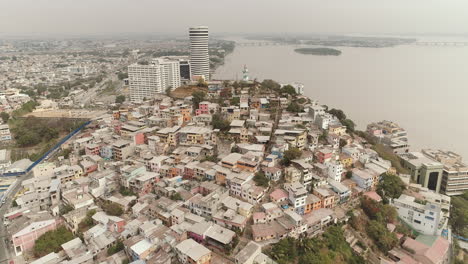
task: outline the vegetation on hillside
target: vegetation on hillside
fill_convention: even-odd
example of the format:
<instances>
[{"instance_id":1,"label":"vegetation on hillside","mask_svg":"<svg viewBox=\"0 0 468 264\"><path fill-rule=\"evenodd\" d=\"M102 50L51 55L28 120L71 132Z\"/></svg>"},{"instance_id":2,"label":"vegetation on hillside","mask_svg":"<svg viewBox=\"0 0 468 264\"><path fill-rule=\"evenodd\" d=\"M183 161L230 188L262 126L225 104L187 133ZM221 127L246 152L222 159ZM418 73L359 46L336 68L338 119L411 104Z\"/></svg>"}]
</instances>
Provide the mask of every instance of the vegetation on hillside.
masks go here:
<instances>
[{"instance_id":1,"label":"vegetation on hillside","mask_svg":"<svg viewBox=\"0 0 468 264\"><path fill-rule=\"evenodd\" d=\"M83 123L81 122L65 118L55 119L44 119L33 117L28 117L23 119L17 119L10 122L10 127L16 141L16 144L20 147L29 147L34 146L40 143L48 143L55 139L57 139L61 133L69 133L78 127Z\"/></svg>"},{"instance_id":2,"label":"vegetation on hillside","mask_svg":"<svg viewBox=\"0 0 468 264\"><path fill-rule=\"evenodd\" d=\"M264 172L260 171L256 173L253 179L257 186L269 187L269 181L267 177L265 176Z\"/></svg>"},{"instance_id":3,"label":"vegetation on hillside","mask_svg":"<svg viewBox=\"0 0 468 264\"><path fill-rule=\"evenodd\" d=\"M199 103L200 103L205 100L206 94L205 92L201 91L196 91L192 93L192 100L194 109L198 109L199 107Z\"/></svg>"},{"instance_id":4,"label":"vegetation on hillside","mask_svg":"<svg viewBox=\"0 0 468 264\"><path fill-rule=\"evenodd\" d=\"M299 113L304 111L303 107L297 103L293 101L288 105L289 106L285 109L289 112L295 113Z\"/></svg>"},{"instance_id":5,"label":"vegetation on hillside","mask_svg":"<svg viewBox=\"0 0 468 264\"><path fill-rule=\"evenodd\" d=\"M223 132L225 132L229 131L230 127L230 122L227 120L222 118L221 114L217 113L212 116L212 120L211 125L212 125L214 129L218 129Z\"/></svg>"},{"instance_id":6,"label":"vegetation on hillside","mask_svg":"<svg viewBox=\"0 0 468 264\"><path fill-rule=\"evenodd\" d=\"M116 97L115 102L115 103L120 104L124 102L125 102L126 98L125 95L120 95Z\"/></svg>"},{"instance_id":7,"label":"vegetation on hillside","mask_svg":"<svg viewBox=\"0 0 468 264\"><path fill-rule=\"evenodd\" d=\"M39 258L48 254L52 252L59 252L61 249L61 245L73 239L74 239L73 233L65 228L64 226L61 226L55 230L49 231L40 236L35 242L33 250L34 256Z\"/></svg>"},{"instance_id":8,"label":"vegetation on hillside","mask_svg":"<svg viewBox=\"0 0 468 264\"><path fill-rule=\"evenodd\" d=\"M290 85L286 85L281 88L281 92L284 93L291 95L293 95L293 96L297 94L295 88L292 86Z\"/></svg>"},{"instance_id":9,"label":"vegetation on hillside","mask_svg":"<svg viewBox=\"0 0 468 264\"><path fill-rule=\"evenodd\" d=\"M23 104L20 108L13 111L12 114L13 117L19 117L31 112L39 105L36 101L31 100Z\"/></svg>"},{"instance_id":10,"label":"vegetation on hillside","mask_svg":"<svg viewBox=\"0 0 468 264\"><path fill-rule=\"evenodd\" d=\"M94 209L87 211L86 216L79 224L78 226L80 234L86 231L93 226L93 221L92 217L96 212L96 210Z\"/></svg>"},{"instance_id":11,"label":"vegetation on hillside","mask_svg":"<svg viewBox=\"0 0 468 264\"><path fill-rule=\"evenodd\" d=\"M363 217L359 217L353 214L350 219L350 225L355 229L361 232L366 232L368 236L372 239L380 251L386 253L398 244L398 240L395 233L390 232L387 228L387 223L397 224L397 219L398 215L396 209L390 205L385 205L368 198L361 198L361 207L364 213L367 215L368 219Z\"/></svg>"},{"instance_id":12,"label":"vegetation on hillside","mask_svg":"<svg viewBox=\"0 0 468 264\"><path fill-rule=\"evenodd\" d=\"M118 240L116 244L108 248L107 252L108 256L110 256L124 249L124 245L122 241Z\"/></svg>"},{"instance_id":13,"label":"vegetation on hillside","mask_svg":"<svg viewBox=\"0 0 468 264\"><path fill-rule=\"evenodd\" d=\"M462 195L458 196L452 196L451 201L450 223L452 227L453 232L454 232L458 235L468 238L468 191Z\"/></svg>"},{"instance_id":14,"label":"vegetation on hillside","mask_svg":"<svg viewBox=\"0 0 468 264\"><path fill-rule=\"evenodd\" d=\"M354 254L351 248L345 239L343 231L340 226L332 226L325 231L320 237L295 239L290 237L281 240L272 246L266 253L280 264L294 263L309 264L330 264L345 263L356 264L365 263L365 260L361 257Z\"/></svg>"}]
</instances>

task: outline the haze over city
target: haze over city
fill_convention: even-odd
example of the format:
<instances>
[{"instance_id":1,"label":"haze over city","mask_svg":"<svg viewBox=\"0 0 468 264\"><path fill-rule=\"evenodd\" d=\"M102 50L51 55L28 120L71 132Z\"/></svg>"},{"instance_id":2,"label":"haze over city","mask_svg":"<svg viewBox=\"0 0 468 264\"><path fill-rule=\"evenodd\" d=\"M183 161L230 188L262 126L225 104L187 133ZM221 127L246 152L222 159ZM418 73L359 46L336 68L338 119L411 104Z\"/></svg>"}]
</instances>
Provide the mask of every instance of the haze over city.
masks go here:
<instances>
[{"instance_id":1,"label":"haze over city","mask_svg":"<svg viewBox=\"0 0 468 264\"><path fill-rule=\"evenodd\" d=\"M0 2L0 33L9 35L60 34L70 35L91 34L156 33L182 34L188 25L209 25L212 33L271 33L290 34L295 33L366 34L467 34L468 16L467 17L468 2L463 0L450 0L446 1L434 0L394 0L390 1L372 0L355 0L351 1L331 0L295 0L291 1L249 0L232 1L228 0L206 0L196 1L190 0L168 1L138 0L17 0L13 1L4 0Z\"/></svg>"},{"instance_id":2,"label":"haze over city","mask_svg":"<svg viewBox=\"0 0 468 264\"><path fill-rule=\"evenodd\" d=\"M468 96L468 0L172 0L0 0L0 264L405 264L468 264L468 114L466 103Z\"/></svg>"}]
</instances>

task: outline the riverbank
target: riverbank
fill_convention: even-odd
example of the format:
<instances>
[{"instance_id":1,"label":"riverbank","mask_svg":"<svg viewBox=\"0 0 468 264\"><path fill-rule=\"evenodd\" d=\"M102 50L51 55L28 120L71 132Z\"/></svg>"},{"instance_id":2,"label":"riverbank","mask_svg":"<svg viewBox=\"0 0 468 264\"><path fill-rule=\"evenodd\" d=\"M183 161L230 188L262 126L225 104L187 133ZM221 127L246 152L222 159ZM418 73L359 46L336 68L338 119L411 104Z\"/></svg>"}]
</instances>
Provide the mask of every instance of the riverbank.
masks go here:
<instances>
[{"instance_id":1,"label":"riverbank","mask_svg":"<svg viewBox=\"0 0 468 264\"><path fill-rule=\"evenodd\" d=\"M324 104L338 106L355 120L358 129L365 129L366 125L374 121L387 119L395 121L407 130L412 149L437 148L452 150L468 158L468 141L463 140L468 132L468 126L460 124L460 120L468 120L468 112L464 111L464 100L468 95L468 77L465 72L468 67L468 61L464 59L468 56L468 47L425 47L409 45L401 45L390 48L362 48L340 47L342 54L338 56L305 56L294 51L295 46L237 46L231 54L225 58L225 63L216 70L213 79L236 79L236 75L241 76L244 65L248 66L250 79L276 79L282 83L300 82L304 85L304 94ZM437 104L441 108L434 108Z\"/></svg>"}]
</instances>

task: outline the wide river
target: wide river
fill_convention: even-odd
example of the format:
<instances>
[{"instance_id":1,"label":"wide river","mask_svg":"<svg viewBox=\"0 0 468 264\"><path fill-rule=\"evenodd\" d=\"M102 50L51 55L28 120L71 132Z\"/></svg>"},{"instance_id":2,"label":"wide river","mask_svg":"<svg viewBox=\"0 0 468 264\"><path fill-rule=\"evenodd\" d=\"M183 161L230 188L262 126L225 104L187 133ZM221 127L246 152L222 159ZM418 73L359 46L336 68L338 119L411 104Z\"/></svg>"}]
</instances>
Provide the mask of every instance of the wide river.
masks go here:
<instances>
[{"instance_id":1,"label":"wide river","mask_svg":"<svg viewBox=\"0 0 468 264\"><path fill-rule=\"evenodd\" d=\"M423 148L438 148L455 151L468 159L468 46L463 47L402 45L390 48L363 48L337 47L343 53L339 56L323 56L305 55L294 52L295 46L236 46L235 51L226 57L225 64L217 69L214 75L214 79L241 79L244 63L248 67L251 79L274 79L281 83L300 82L305 85L305 95L333 108L342 109L362 130L370 122L382 120L393 120L407 130L412 150L419 150Z\"/></svg>"}]
</instances>

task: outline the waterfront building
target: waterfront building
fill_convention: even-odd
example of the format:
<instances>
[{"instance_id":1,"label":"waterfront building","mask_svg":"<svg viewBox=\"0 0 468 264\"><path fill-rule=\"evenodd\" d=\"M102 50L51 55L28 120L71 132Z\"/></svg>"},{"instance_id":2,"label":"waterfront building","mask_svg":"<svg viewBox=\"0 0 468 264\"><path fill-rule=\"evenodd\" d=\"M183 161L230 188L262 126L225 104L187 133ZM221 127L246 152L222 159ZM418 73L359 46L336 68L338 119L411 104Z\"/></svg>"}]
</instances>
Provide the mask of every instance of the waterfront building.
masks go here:
<instances>
[{"instance_id":1,"label":"waterfront building","mask_svg":"<svg viewBox=\"0 0 468 264\"><path fill-rule=\"evenodd\" d=\"M422 185L422 186L434 191L439 192L441 187L443 166L440 162L437 162L425 156L419 152L412 152L408 153L403 153L399 155L403 162L403 167L409 170L412 178L415 182Z\"/></svg>"},{"instance_id":2,"label":"waterfront building","mask_svg":"<svg viewBox=\"0 0 468 264\"><path fill-rule=\"evenodd\" d=\"M396 152L404 152L409 149L409 145L406 130L402 128L397 124L391 121L384 120L379 122L372 123L367 126L367 133L374 136L378 137L381 141L380 142L390 147Z\"/></svg>"},{"instance_id":3,"label":"waterfront building","mask_svg":"<svg viewBox=\"0 0 468 264\"><path fill-rule=\"evenodd\" d=\"M198 77L202 77L206 80L210 80L209 50L208 52L208 38L209 36L208 31L208 27L202 26L192 27L189 29L190 47L190 54L191 72L192 76Z\"/></svg>"},{"instance_id":4,"label":"waterfront building","mask_svg":"<svg viewBox=\"0 0 468 264\"><path fill-rule=\"evenodd\" d=\"M459 195L468 190L468 166L462 160L462 156L450 151L436 150L427 149L422 151L423 154L428 157L443 164L443 168L441 186L440 191L450 196L455 195Z\"/></svg>"}]
</instances>

